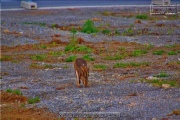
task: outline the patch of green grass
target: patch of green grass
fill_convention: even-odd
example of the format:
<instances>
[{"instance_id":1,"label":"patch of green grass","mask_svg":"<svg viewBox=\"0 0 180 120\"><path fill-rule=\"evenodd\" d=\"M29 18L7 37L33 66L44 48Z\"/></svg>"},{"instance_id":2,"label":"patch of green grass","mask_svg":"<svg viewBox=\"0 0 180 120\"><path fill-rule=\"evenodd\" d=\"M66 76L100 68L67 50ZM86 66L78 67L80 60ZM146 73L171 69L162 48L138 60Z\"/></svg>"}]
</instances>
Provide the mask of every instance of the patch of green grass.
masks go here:
<instances>
[{"instance_id":1,"label":"patch of green grass","mask_svg":"<svg viewBox=\"0 0 180 120\"><path fill-rule=\"evenodd\" d=\"M110 55L105 57L104 59L107 60L120 60L125 58L127 56L124 54L120 54L122 55L117 54L115 55Z\"/></svg>"},{"instance_id":2,"label":"patch of green grass","mask_svg":"<svg viewBox=\"0 0 180 120\"><path fill-rule=\"evenodd\" d=\"M70 67L66 65L62 67L65 69L68 69Z\"/></svg>"},{"instance_id":3,"label":"patch of green grass","mask_svg":"<svg viewBox=\"0 0 180 120\"><path fill-rule=\"evenodd\" d=\"M125 63L119 62L121 63L117 63L112 67L115 68L121 68L134 67L138 67L149 66L149 63L147 62L135 62Z\"/></svg>"},{"instance_id":4,"label":"patch of green grass","mask_svg":"<svg viewBox=\"0 0 180 120\"><path fill-rule=\"evenodd\" d=\"M129 28L125 30L122 34L124 36L128 35L131 36L134 34L133 29L131 28Z\"/></svg>"},{"instance_id":5,"label":"patch of green grass","mask_svg":"<svg viewBox=\"0 0 180 120\"><path fill-rule=\"evenodd\" d=\"M50 69L55 68L51 65L47 64L43 64L41 65L36 63L32 63L31 65L30 63L30 68L39 69Z\"/></svg>"},{"instance_id":6,"label":"patch of green grass","mask_svg":"<svg viewBox=\"0 0 180 120\"><path fill-rule=\"evenodd\" d=\"M23 24L36 25L43 27L47 26L46 25L46 23L40 22L24 22Z\"/></svg>"},{"instance_id":7,"label":"patch of green grass","mask_svg":"<svg viewBox=\"0 0 180 120\"><path fill-rule=\"evenodd\" d=\"M101 31L103 32L101 33L109 35L111 32L111 31L106 29Z\"/></svg>"},{"instance_id":8,"label":"patch of green grass","mask_svg":"<svg viewBox=\"0 0 180 120\"><path fill-rule=\"evenodd\" d=\"M106 65L98 64L99 65L94 65L94 68L97 70L106 70L107 68L107 66Z\"/></svg>"},{"instance_id":9,"label":"patch of green grass","mask_svg":"<svg viewBox=\"0 0 180 120\"><path fill-rule=\"evenodd\" d=\"M163 51L165 50L156 50L158 51L153 51L153 54L156 55L161 55L166 52Z\"/></svg>"},{"instance_id":10,"label":"patch of green grass","mask_svg":"<svg viewBox=\"0 0 180 120\"><path fill-rule=\"evenodd\" d=\"M143 55L149 52L146 50L134 50L131 55L134 57L138 57Z\"/></svg>"},{"instance_id":11,"label":"patch of green grass","mask_svg":"<svg viewBox=\"0 0 180 120\"><path fill-rule=\"evenodd\" d=\"M153 86L157 86L161 87L163 83L164 84L168 84L173 87L175 87L179 86L177 81L175 80L163 80L156 79L152 80L144 80L143 82L151 83Z\"/></svg>"},{"instance_id":12,"label":"patch of green grass","mask_svg":"<svg viewBox=\"0 0 180 120\"><path fill-rule=\"evenodd\" d=\"M66 54L62 51L52 51L48 53L51 55L57 57L58 56L62 56Z\"/></svg>"},{"instance_id":13,"label":"patch of green grass","mask_svg":"<svg viewBox=\"0 0 180 120\"><path fill-rule=\"evenodd\" d=\"M142 19L144 20L148 19L148 15L146 14L140 14L135 17L138 19Z\"/></svg>"},{"instance_id":14,"label":"patch of green grass","mask_svg":"<svg viewBox=\"0 0 180 120\"><path fill-rule=\"evenodd\" d=\"M124 47L119 47L118 49L121 51L126 51L126 48Z\"/></svg>"},{"instance_id":15,"label":"patch of green grass","mask_svg":"<svg viewBox=\"0 0 180 120\"><path fill-rule=\"evenodd\" d=\"M72 55L70 56L64 60L66 61L64 62L71 62L75 61L76 57L77 59L76 55Z\"/></svg>"},{"instance_id":16,"label":"patch of green grass","mask_svg":"<svg viewBox=\"0 0 180 120\"><path fill-rule=\"evenodd\" d=\"M160 74L153 76L156 77L168 77L169 76L166 72L163 72L159 73Z\"/></svg>"},{"instance_id":17,"label":"patch of green grass","mask_svg":"<svg viewBox=\"0 0 180 120\"><path fill-rule=\"evenodd\" d=\"M175 44L171 45L165 45L166 48L174 48L178 46Z\"/></svg>"},{"instance_id":18,"label":"patch of green grass","mask_svg":"<svg viewBox=\"0 0 180 120\"><path fill-rule=\"evenodd\" d=\"M28 99L28 104L33 104L39 102L40 102L40 98L38 97L34 97L36 98L32 98Z\"/></svg>"},{"instance_id":19,"label":"patch of green grass","mask_svg":"<svg viewBox=\"0 0 180 120\"><path fill-rule=\"evenodd\" d=\"M44 61L47 57L47 55L45 54L38 54L36 55L32 55L31 58L32 60L37 61Z\"/></svg>"},{"instance_id":20,"label":"patch of green grass","mask_svg":"<svg viewBox=\"0 0 180 120\"><path fill-rule=\"evenodd\" d=\"M91 49L89 47L82 45L80 46L79 46L75 49L80 52L85 52L90 53L91 51Z\"/></svg>"},{"instance_id":21,"label":"patch of green grass","mask_svg":"<svg viewBox=\"0 0 180 120\"><path fill-rule=\"evenodd\" d=\"M1 57L0 60L1 61L8 61L12 60L12 56L8 55L5 55Z\"/></svg>"},{"instance_id":22,"label":"patch of green grass","mask_svg":"<svg viewBox=\"0 0 180 120\"><path fill-rule=\"evenodd\" d=\"M6 92L18 95L22 95L22 92L19 90L17 90L7 89Z\"/></svg>"},{"instance_id":23,"label":"patch of green grass","mask_svg":"<svg viewBox=\"0 0 180 120\"><path fill-rule=\"evenodd\" d=\"M6 90L6 92L11 93L13 92L13 90L9 88Z\"/></svg>"},{"instance_id":24,"label":"patch of green grass","mask_svg":"<svg viewBox=\"0 0 180 120\"><path fill-rule=\"evenodd\" d=\"M76 50L77 46L73 44L69 44L65 47L64 51L65 49L65 52L69 51L72 52Z\"/></svg>"},{"instance_id":25,"label":"patch of green grass","mask_svg":"<svg viewBox=\"0 0 180 120\"><path fill-rule=\"evenodd\" d=\"M177 55L178 52L176 51L170 51L169 50L168 55Z\"/></svg>"},{"instance_id":26,"label":"patch of green grass","mask_svg":"<svg viewBox=\"0 0 180 120\"><path fill-rule=\"evenodd\" d=\"M48 47L46 45L42 44L40 44L39 47L41 49L46 49Z\"/></svg>"},{"instance_id":27,"label":"patch of green grass","mask_svg":"<svg viewBox=\"0 0 180 120\"><path fill-rule=\"evenodd\" d=\"M120 35L120 32L117 30L115 30L115 35Z\"/></svg>"},{"instance_id":28,"label":"patch of green grass","mask_svg":"<svg viewBox=\"0 0 180 120\"><path fill-rule=\"evenodd\" d=\"M87 20L84 24L82 28L81 32L89 34L98 32L98 30L95 26L93 21L91 20Z\"/></svg>"},{"instance_id":29,"label":"patch of green grass","mask_svg":"<svg viewBox=\"0 0 180 120\"><path fill-rule=\"evenodd\" d=\"M87 54L82 57L82 58L86 60L87 61L94 61L95 59L89 55Z\"/></svg>"}]
</instances>

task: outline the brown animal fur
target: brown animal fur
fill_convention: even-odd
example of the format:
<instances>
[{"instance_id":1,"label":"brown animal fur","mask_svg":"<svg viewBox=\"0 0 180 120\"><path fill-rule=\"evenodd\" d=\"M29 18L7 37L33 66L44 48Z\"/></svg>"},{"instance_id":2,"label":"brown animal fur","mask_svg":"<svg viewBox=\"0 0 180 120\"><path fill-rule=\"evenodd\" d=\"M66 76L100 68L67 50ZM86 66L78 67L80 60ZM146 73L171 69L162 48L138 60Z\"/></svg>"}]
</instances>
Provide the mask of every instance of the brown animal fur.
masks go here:
<instances>
[{"instance_id":1,"label":"brown animal fur","mask_svg":"<svg viewBox=\"0 0 180 120\"><path fill-rule=\"evenodd\" d=\"M80 58L77 58L74 63L74 67L77 79L77 86L80 87L81 82L81 80L85 87L89 86L88 85L88 81L89 73L89 68L87 67L87 63L84 59Z\"/></svg>"}]
</instances>

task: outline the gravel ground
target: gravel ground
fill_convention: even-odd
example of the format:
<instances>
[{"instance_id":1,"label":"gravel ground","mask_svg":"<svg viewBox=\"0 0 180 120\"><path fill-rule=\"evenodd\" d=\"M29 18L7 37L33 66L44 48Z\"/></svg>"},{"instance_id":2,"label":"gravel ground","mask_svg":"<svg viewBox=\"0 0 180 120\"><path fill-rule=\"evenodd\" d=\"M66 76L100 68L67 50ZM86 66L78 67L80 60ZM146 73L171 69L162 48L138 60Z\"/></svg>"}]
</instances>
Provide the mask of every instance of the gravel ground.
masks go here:
<instances>
[{"instance_id":1,"label":"gravel ground","mask_svg":"<svg viewBox=\"0 0 180 120\"><path fill-rule=\"evenodd\" d=\"M90 81L90 87L86 88L77 88L75 82L75 75L73 65L69 63L60 63L54 64L56 67L52 69L45 69L39 70L29 69L30 62L28 60L19 63L7 62L1 62L2 73L7 75L2 75L1 84L1 90L5 90L8 88L17 89L21 89L21 90L25 96L32 97L39 96L42 102L35 104L39 107L47 107L50 111L64 116L81 117L85 115L93 117L111 117L107 119L125 119L129 120L132 119L143 120L145 119L150 120L154 118L160 119L165 118L176 120L180 119L179 115L166 116L174 111L172 110L180 109L180 88L175 88L163 89L158 87L154 87L146 83L130 83L132 79L122 80L117 80L118 77L127 73L123 73L123 69L118 71L113 71L106 70L102 72L95 71L91 71L89 79ZM83 20L95 18L101 18L101 21L96 21L94 25L115 26L119 26L117 30L122 31L126 28L120 26L129 26L134 23L134 30L148 28L149 31L155 33L159 32L160 35L147 34L131 36L109 36L101 33L93 34L86 34L78 32L76 36L84 38L87 41L93 42L108 41L114 40L122 42L136 42L142 44L152 44L156 46L160 46L178 44L180 43L180 20L161 20L153 21L150 25L150 22L146 20L142 20L140 25L133 22L136 20L133 16L132 18L117 16L104 16L99 13L106 12L123 12L136 14L149 12L149 7L144 7L136 7L128 8L130 7L110 8L91 8L44 10L31 11L27 10L19 11L2 11L1 16L2 25L1 30L2 34L1 43L2 46L9 46L29 44L33 44L51 41L51 36L55 34L60 34L63 41L68 41L71 34L70 32L51 28L50 26L54 23L64 26L72 24L83 26ZM137 79L143 77L146 71L136 69L132 74L142 73L135 78ZM42 26L33 24L24 24L32 22L41 23L46 23L46 26ZM157 24L164 24L166 25L162 30L162 27L152 27ZM172 29L171 34L167 34L167 29ZM175 73L179 79L180 75L177 70ZM172 59L179 59L179 54ZM63 66L68 66L68 69L64 69ZM108 82L104 79L111 79ZM38 64L45 64L41 62ZM28 87L26 89L22 87ZM30 51L32 53L36 53L31 51Z\"/></svg>"}]
</instances>

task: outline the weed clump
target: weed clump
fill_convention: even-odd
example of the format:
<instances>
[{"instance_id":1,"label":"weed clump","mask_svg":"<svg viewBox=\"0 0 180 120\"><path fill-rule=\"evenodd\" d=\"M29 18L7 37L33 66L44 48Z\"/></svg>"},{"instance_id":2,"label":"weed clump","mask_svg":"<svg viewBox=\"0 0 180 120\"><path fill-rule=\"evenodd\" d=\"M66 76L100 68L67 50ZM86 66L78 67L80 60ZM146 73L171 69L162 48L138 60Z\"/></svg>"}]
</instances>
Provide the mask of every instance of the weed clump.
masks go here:
<instances>
[{"instance_id":1,"label":"weed clump","mask_svg":"<svg viewBox=\"0 0 180 120\"><path fill-rule=\"evenodd\" d=\"M87 61L94 61L95 59L89 55L87 54L82 57L82 58L86 60Z\"/></svg>"},{"instance_id":2,"label":"weed clump","mask_svg":"<svg viewBox=\"0 0 180 120\"><path fill-rule=\"evenodd\" d=\"M37 61L42 61L46 59L47 57L47 55L43 54L39 54L37 55L33 55L32 54L31 59Z\"/></svg>"},{"instance_id":3,"label":"weed clump","mask_svg":"<svg viewBox=\"0 0 180 120\"><path fill-rule=\"evenodd\" d=\"M36 98L32 98L28 99L28 104L33 104L39 102L40 102L40 98L38 97L34 97Z\"/></svg>"},{"instance_id":4,"label":"weed clump","mask_svg":"<svg viewBox=\"0 0 180 120\"><path fill-rule=\"evenodd\" d=\"M98 32L97 28L95 26L93 21L89 20L87 20L84 24L81 31L82 32L89 34Z\"/></svg>"},{"instance_id":5,"label":"weed clump","mask_svg":"<svg viewBox=\"0 0 180 120\"><path fill-rule=\"evenodd\" d=\"M156 55L162 55L164 52L164 50L156 50L158 51L154 51L153 54Z\"/></svg>"},{"instance_id":6,"label":"weed clump","mask_svg":"<svg viewBox=\"0 0 180 120\"><path fill-rule=\"evenodd\" d=\"M5 91L8 93L10 93L18 95L22 95L22 92L20 90L16 90L8 89Z\"/></svg>"},{"instance_id":7,"label":"weed clump","mask_svg":"<svg viewBox=\"0 0 180 120\"><path fill-rule=\"evenodd\" d=\"M99 65L94 65L95 70L106 70L107 68L107 66L106 65L98 64Z\"/></svg>"},{"instance_id":8,"label":"weed clump","mask_svg":"<svg viewBox=\"0 0 180 120\"><path fill-rule=\"evenodd\" d=\"M76 61L74 60L78 57L76 55L72 55L70 56L64 60L66 61L64 62L71 62Z\"/></svg>"},{"instance_id":9,"label":"weed clump","mask_svg":"<svg viewBox=\"0 0 180 120\"><path fill-rule=\"evenodd\" d=\"M144 20L148 19L148 15L146 14L140 14L135 17L138 19L142 19Z\"/></svg>"}]
</instances>

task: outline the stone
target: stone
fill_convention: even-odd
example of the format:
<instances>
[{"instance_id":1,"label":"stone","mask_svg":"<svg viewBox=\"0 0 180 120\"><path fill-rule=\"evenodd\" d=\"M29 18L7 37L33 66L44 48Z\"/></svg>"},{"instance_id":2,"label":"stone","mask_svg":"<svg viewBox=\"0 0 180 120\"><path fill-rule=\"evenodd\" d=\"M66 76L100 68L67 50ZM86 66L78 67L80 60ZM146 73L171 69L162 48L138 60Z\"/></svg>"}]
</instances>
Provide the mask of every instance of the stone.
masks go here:
<instances>
[{"instance_id":1,"label":"stone","mask_svg":"<svg viewBox=\"0 0 180 120\"><path fill-rule=\"evenodd\" d=\"M169 84L162 84L162 88L166 89L171 87L171 85Z\"/></svg>"}]
</instances>

